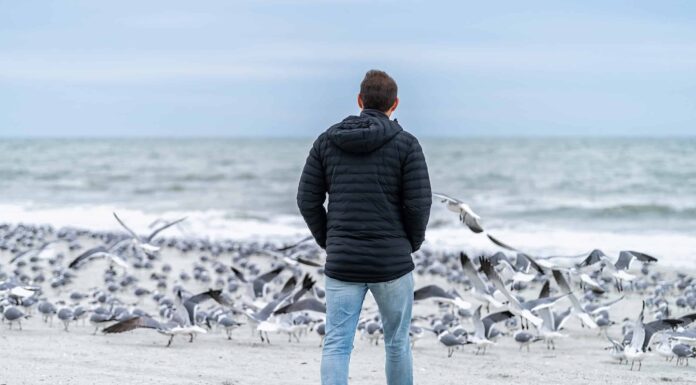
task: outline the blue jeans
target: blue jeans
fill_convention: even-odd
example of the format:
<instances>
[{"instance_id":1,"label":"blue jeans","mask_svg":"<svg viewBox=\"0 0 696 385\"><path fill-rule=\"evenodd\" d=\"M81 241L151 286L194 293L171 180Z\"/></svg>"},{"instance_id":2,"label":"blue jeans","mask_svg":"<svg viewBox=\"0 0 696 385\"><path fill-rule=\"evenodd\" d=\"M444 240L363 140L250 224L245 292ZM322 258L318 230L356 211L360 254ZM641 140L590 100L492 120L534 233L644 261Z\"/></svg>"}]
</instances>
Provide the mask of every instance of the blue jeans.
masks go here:
<instances>
[{"instance_id":1,"label":"blue jeans","mask_svg":"<svg viewBox=\"0 0 696 385\"><path fill-rule=\"evenodd\" d=\"M350 356L363 302L368 289L372 292L379 309L383 326L386 355L386 376L388 385L413 385L412 357L409 336L413 302L413 289L414 285L412 272L389 282L371 283L359 283L347 282L325 277L326 305L326 328L321 365L321 385L348 385L348 379Z\"/></svg>"}]
</instances>

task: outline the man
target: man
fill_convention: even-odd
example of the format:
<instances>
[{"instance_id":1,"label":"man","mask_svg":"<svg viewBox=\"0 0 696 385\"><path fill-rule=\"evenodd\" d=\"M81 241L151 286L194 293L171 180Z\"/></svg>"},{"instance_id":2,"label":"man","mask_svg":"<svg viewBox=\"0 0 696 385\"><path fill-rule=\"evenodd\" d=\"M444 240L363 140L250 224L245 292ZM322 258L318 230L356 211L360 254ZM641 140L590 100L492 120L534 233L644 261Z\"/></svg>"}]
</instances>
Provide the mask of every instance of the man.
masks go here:
<instances>
[{"instance_id":1,"label":"man","mask_svg":"<svg viewBox=\"0 0 696 385\"><path fill-rule=\"evenodd\" d=\"M327 258L324 270L327 308L326 330L321 366L322 385L345 385L348 381L348 367L357 325L366 291L371 291L380 311L386 354L386 376L388 385L412 385L412 360L409 337L413 300L413 264L411 253L419 249L423 241L432 201L428 171L421 147L415 137L402 129L398 122L389 118L399 104L396 82L384 71L370 70L361 84L357 102L362 110L360 116L349 116L320 135L311 148L299 184L297 200L300 211L317 243L326 250ZM327 192L329 197L328 210L323 207Z\"/></svg>"}]
</instances>

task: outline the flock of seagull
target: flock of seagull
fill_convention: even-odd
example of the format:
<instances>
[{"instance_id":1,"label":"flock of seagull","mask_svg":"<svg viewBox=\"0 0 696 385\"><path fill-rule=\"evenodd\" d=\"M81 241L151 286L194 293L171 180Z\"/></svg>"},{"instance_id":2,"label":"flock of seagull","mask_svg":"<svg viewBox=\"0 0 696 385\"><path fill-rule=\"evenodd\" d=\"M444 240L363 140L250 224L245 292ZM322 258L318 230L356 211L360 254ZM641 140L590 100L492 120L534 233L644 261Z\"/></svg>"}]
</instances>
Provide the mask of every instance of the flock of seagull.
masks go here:
<instances>
[{"instance_id":1,"label":"flock of seagull","mask_svg":"<svg viewBox=\"0 0 696 385\"><path fill-rule=\"evenodd\" d=\"M165 337L169 347L177 337L192 343L201 334L215 333L232 340L234 331L245 326L264 344L270 344L272 335L285 335L290 343L312 333L324 341L325 291L316 283L323 266L324 252L306 238L290 245L256 242L215 241L164 236L164 232L187 220L183 218L170 222L156 220L142 237L114 212L114 219L125 231L98 231L42 225L0 224L0 318L8 330L21 330L26 319L34 315L50 327L57 320L67 333L76 325L90 323L94 333L113 334L145 329ZM606 354L620 363L631 363L630 368L640 370L645 357L656 355L686 366L696 355L696 303L696 278L680 272L673 279L650 267L657 259L640 251L621 251L615 260L600 250L574 256L546 257L534 256L501 241L483 229L479 216L467 204L443 194L435 194L473 233L484 233L502 252L472 257L466 253L424 249L414 254L415 273L435 283L416 288L414 295L416 309L410 333L413 344L425 337L437 338L449 358L465 345L471 345L476 355L486 354L502 338L512 338L523 351L538 342L555 351L557 342L569 336L566 324L575 318L583 328L594 329L607 343ZM366 304L356 332L371 344L378 345L383 335L377 307ZM611 308L628 296L640 297L643 306L634 318L614 319ZM175 270L166 257L175 252L192 262L190 269ZM88 289L77 290L85 280L92 284ZM192 292L186 288L207 288Z\"/></svg>"}]
</instances>

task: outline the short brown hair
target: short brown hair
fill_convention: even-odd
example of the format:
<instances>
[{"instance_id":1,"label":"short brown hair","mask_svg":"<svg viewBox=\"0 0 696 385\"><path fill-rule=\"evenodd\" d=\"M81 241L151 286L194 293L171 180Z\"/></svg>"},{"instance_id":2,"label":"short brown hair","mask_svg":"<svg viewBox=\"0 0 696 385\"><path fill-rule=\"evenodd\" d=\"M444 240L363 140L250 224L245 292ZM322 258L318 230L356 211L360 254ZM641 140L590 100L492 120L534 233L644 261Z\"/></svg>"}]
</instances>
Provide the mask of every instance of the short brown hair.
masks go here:
<instances>
[{"instance_id":1,"label":"short brown hair","mask_svg":"<svg viewBox=\"0 0 696 385\"><path fill-rule=\"evenodd\" d=\"M372 69L368 71L361 83L360 90L360 94L363 104L363 108L374 109L385 112L389 110L395 103L397 96L397 83L386 72Z\"/></svg>"}]
</instances>

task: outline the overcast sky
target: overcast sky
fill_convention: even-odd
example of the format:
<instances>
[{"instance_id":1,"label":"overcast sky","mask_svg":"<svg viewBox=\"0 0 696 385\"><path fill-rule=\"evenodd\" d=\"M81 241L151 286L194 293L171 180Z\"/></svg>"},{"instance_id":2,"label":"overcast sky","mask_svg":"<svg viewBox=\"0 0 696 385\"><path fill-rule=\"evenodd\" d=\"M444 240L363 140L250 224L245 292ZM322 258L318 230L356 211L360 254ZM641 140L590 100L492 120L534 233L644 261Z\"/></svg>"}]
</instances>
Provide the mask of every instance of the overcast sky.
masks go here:
<instances>
[{"instance_id":1,"label":"overcast sky","mask_svg":"<svg viewBox=\"0 0 696 385\"><path fill-rule=\"evenodd\" d=\"M621 135L696 135L696 2L692 1L350 1L293 0L207 1L32 1L0 0L0 136L312 136L349 114L357 112L355 100L363 73L372 67L386 70L398 81L401 104L396 116L406 128L420 136Z\"/></svg>"}]
</instances>

